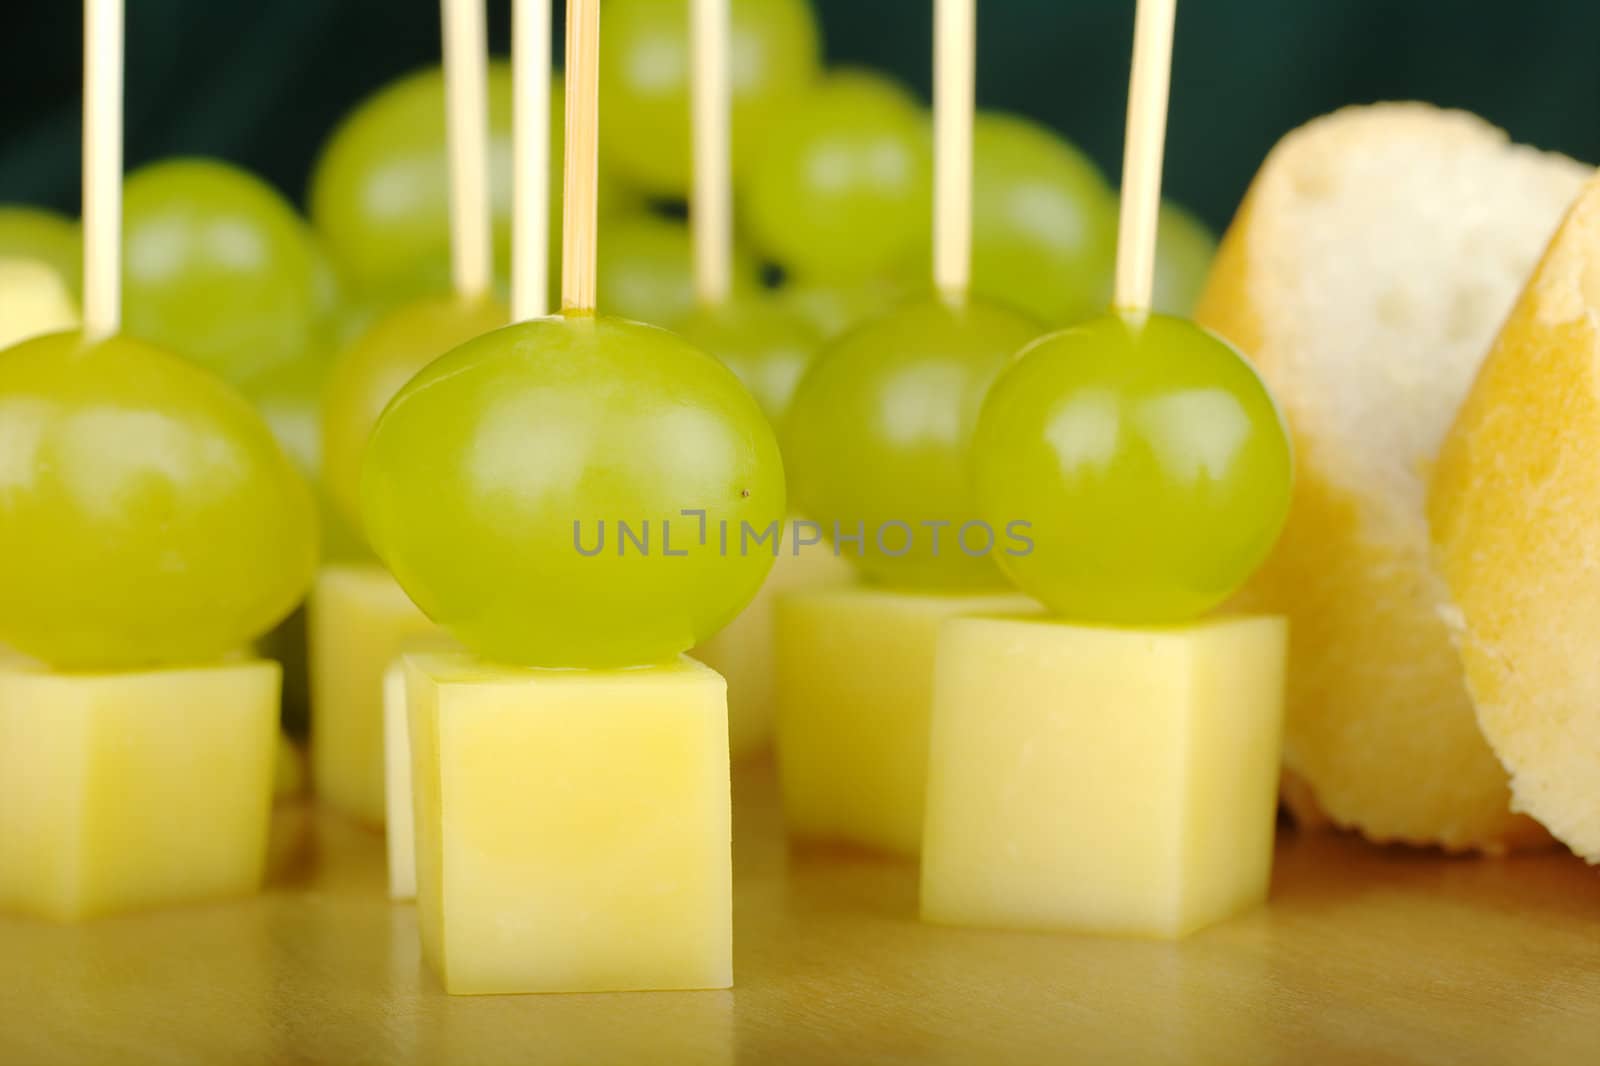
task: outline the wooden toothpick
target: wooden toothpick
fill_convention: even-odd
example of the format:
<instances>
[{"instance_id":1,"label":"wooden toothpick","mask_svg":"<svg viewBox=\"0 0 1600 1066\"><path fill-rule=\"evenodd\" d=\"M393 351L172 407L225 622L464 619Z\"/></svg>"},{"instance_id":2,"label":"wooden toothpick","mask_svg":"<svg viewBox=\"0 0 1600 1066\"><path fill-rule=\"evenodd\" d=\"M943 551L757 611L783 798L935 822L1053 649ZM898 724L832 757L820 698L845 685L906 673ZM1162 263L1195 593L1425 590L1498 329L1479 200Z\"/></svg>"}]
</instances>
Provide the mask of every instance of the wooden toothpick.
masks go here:
<instances>
[{"instance_id":1,"label":"wooden toothpick","mask_svg":"<svg viewBox=\"0 0 1600 1066\"><path fill-rule=\"evenodd\" d=\"M562 263L562 310L570 313L593 314L596 306L599 0L568 0L565 72L565 155Z\"/></svg>"},{"instance_id":2,"label":"wooden toothpick","mask_svg":"<svg viewBox=\"0 0 1600 1066\"><path fill-rule=\"evenodd\" d=\"M695 293L702 307L721 304L729 296L732 243L732 210L730 169L729 0L693 0L691 32L693 181L690 221L693 232Z\"/></svg>"},{"instance_id":3,"label":"wooden toothpick","mask_svg":"<svg viewBox=\"0 0 1600 1066\"><path fill-rule=\"evenodd\" d=\"M964 301L970 283L972 196L974 88L975 76L975 0L936 0L935 23L935 186L933 227L934 239L934 285L948 302Z\"/></svg>"},{"instance_id":4,"label":"wooden toothpick","mask_svg":"<svg viewBox=\"0 0 1600 1066\"><path fill-rule=\"evenodd\" d=\"M474 300L487 294L492 283L493 270L488 155L487 76L487 35L483 0L441 0L447 109L447 139L449 156L452 283L458 296Z\"/></svg>"},{"instance_id":5,"label":"wooden toothpick","mask_svg":"<svg viewBox=\"0 0 1600 1066\"><path fill-rule=\"evenodd\" d=\"M1150 309L1152 297L1176 0L1138 0L1126 127L1118 243L1113 306L1119 309L1141 311Z\"/></svg>"},{"instance_id":6,"label":"wooden toothpick","mask_svg":"<svg viewBox=\"0 0 1600 1066\"><path fill-rule=\"evenodd\" d=\"M120 328L123 128L124 0L85 0L83 153L84 335L91 341L113 336Z\"/></svg>"},{"instance_id":7,"label":"wooden toothpick","mask_svg":"<svg viewBox=\"0 0 1600 1066\"><path fill-rule=\"evenodd\" d=\"M513 15L513 115L514 191L512 249L512 319L521 321L546 315L548 307L550 41L551 0L515 0Z\"/></svg>"}]
</instances>

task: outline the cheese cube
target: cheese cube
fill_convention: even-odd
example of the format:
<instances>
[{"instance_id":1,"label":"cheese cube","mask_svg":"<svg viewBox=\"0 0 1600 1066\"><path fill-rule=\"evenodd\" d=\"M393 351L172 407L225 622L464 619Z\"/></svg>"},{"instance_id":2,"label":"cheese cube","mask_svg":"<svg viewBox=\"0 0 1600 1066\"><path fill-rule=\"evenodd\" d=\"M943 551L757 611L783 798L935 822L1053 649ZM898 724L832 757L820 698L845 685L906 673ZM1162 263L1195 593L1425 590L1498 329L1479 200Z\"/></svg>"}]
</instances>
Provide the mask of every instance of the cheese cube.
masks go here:
<instances>
[{"instance_id":1,"label":"cheese cube","mask_svg":"<svg viewBox=\"0 0 1600 1066\"><path fill-rule=\"evenodd\" d=\"M383 683L386 837L390 898L399 901L413 900L416 895L415 849L411 752L408 718L405 655L404 651L386 670ZM457 645L443 632L416 638L407 643L406 652L451 650Z\"/></svg>"},{"instance_id":2,"label":"cheese cube","mask_svg":"<svg viewBox=\"0 0 1600 1066\"><path fill-rule=\"evenodd\" d=\"M936 639L942 621L963 614L1038 610L1032 601L1012 593L938 594L854 587L799 591L779 598L777 613L778 698L777 759L787 827L798 836L841 841L906 856L918 854L922 834L927 744Z\"/></svg>"},{"instance_id":3,"label":"cheese cube","mask_svg":"<svg viewBox=\"0 0 1600 1066\"><path fill-rule=\"evenodd\" d=\"M390 898L396 900L414 900L416 893L415 850L412 775L405 660L403 656L394 661L386 671L383 683L386 818L385 827Z\"/></svg>"},{"instance_id":4,"label":"cheese cube","mask_svg":"<svg viewBox=\"0 0 1600 1066\"><path fill-rule=\"evenodd\" d=\"M438 632L384 568L375 564L326 565L320 572L308 602L308 621L312 715L310 748L314 789L325 804L370 824L381 827L385 818L385 776L383 730L383 677L389 665L414 637Z\"/></svg>"},{"instance_id":5,"label":"cheese cube","mask_svg":"<svg viewBox=\"0 0 1600 1066\"><path fill-rule=\"evenodd\" d=\"M1280 617L1218 619L1175 628L1127 629L1085 627L1047 619L958 618L945 625L939 636L922 875L922 916L939 923L1176 938L1261 903L1267 892L1274 838L1287 631Z\"/></svg>"},{"instance_id":6,"label":"cheese cube","mask_svg":"<svg viewBox=\"0 0 1600 1066\"><path fill-rule=\"evenodd\" d=\"M797 589L843 585L853 580L854 568L825 544L801 548L797 555L786 543L778 555L763 586L754 599L729 625L693 650L693 656L723 675L728 685L730 749L735 761L766 751L771 745L775 712L775 602L781 594Z\"/></svg>"},{"instance_id":7,"label":"cheese cube","mask_svg":"<svg viewBox=\"0 0 1600 1066\"><path fill-rule=\"evenodd\" d=\"M686 657L659 667L607 671L518 669L493 666L465 652L432 652L406 656L413 771L418 916L425 957L450 994L723 988L731 986L731 832L725 684L718 674Z\"/></svg>"},{"instance_id":8,"label":"cheese cube","mask_svg":"<svg viewBox=\"0 0 1600 1066\"><path fill-rule=\"evenodd\" d=\"M214 666L113 673L57 674L37 665L9 661L0 667L0 906L67 922L127 910L244 894L257 890L263 874L273 790L280 682L277 663L243 661Z\"/></svg>"}]
</instances>

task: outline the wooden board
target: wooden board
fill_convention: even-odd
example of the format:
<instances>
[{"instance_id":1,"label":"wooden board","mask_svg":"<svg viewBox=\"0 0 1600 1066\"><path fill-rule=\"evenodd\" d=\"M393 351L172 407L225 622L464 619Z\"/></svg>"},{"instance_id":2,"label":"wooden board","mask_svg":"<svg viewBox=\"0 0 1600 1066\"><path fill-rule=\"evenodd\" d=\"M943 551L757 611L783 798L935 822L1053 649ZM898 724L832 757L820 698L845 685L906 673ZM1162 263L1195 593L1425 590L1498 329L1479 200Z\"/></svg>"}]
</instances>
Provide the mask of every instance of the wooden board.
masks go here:
<instances>
[{"instance_id":1,"label":"wooden board","mask_svg":"<svg viewBox=\"0 0 1600 1066\"><path fill-rule=\"evenodd\" d=\"M1282 836L1270 908L1177 944L951 930L917 923L915 867L837 852L790 851L782 841L770 772L743 773L736 787L736 989L730 992L447 998L420 965L413 908L387 903L380 836L302 805L279 810L270 889L259 898L64 927L0 918L0 1064L258 1063L601 1064L1097 1063L1478 1064L1600 1063L1600 872L1557 852L1504 860L1475 860L1373 848L1340 836Z\"/></svg>"}]
</instances>

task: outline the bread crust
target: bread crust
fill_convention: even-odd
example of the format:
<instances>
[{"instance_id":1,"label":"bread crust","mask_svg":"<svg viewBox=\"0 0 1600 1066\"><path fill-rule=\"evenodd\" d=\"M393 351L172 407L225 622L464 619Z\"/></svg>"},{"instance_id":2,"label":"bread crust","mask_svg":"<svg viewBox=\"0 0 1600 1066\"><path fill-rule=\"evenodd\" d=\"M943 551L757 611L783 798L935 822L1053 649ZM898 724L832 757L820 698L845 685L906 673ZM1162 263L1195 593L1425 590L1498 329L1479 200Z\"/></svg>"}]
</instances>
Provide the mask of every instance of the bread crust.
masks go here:
<instances>
[{"instance_id":1,"label":"bread crust","mask_svg":"<svg viewBox=\"0 0 1600 1066\"><path fill-rule=\"evenodd\" d=\"M1435 560L1453 601L1449 613L1480 727L1510 775L1514 806L1530 814L1591 863L1600 862L1600 575L1600 180L1594 180L1578 198L1499 335L1447 439L1434 473L1429 503Z\"/></svg>"}]
</instances>

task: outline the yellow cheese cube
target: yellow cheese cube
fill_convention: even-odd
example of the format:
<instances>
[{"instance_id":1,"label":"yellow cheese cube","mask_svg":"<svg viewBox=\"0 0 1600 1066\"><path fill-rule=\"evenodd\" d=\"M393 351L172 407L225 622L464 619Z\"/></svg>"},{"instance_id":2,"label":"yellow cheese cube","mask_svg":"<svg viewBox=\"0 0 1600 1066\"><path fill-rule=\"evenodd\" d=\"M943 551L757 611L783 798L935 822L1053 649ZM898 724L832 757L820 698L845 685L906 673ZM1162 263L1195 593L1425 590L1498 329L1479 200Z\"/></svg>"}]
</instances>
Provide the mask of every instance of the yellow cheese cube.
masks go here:
<instances>
[{"instance_id":1,"label":"yellow cheese cube","mask_svg":"<svg viewBox=\"0 0 1600 1066\"><path fill-rule=\"evenodd\" d=\"M692 655L724 676L728 684L730 750L735 761L765 751L771 745L775 712L775 643L774 626L775 602L780 595L797 589L843 585L853 580L854 568L824 543L794 552L785 544L758 594L733 622L695 649Z\"/></svg>"},{"instance_id":2,"label":"yellow cheese cube","mask_svg":"<svg viewBox=\"0 0 1600 1066\"><path fill-rule=\"evenodd\" d=\"M416 895L414 807L406 682L406 665L403 656L394 661L386 671L383 683L386 818L385 825L390 899L411 901Z\"/></svg>"},{"instance_id":3,"label":"yellow cheese cube","mask_svg":"<svg viewBox=\"0 0 1600 1066\"><path fill-rule=\"evenodd\" d=\"M963 614L1036 610L1031 601L1011 593L930 594L857 587L797 591L779 598L777 612L778 700L777 755L786 824L795 835L843 841L907 856L916 856L922 835L927 743L936 638L942 621Z\"/></svg>"},{"instance_id":4,"label":"yellow cheese cube","mask_svg":"<svg viewBox=\"0 0 1600 1066\"><path fill-rule=\"evenodd\" d=\"M118 673L62 674L13 660L0 667L0 906L67 921L120 911L235 895L257 890L263 873L272 801L280 683L279 665L263 661Z\"/></svg>"},{"instance_id":5,"label":"yellow cheese cube","mask_svg":"<svg viewBox=\"0 0 1600 1066\"><path fill-rule=\"evenodd\" d=\"M383 680L386 669L414 637L438 632L436 627L421 613L387 571L375 564L326 565L320 572L308 602L312 729L310 747L314 788L323 803L370 824L381 826L385 820L383 720Z\"/></svg>"},{"instance_id":6,"label":"yellow cheese cube","mask_svg":"<svg viewBox=\"0 0 1600 1066\"><path fill-rule=\"evenodd\" d=\"M514 669L487 664L464 652L432 652L406 656L413 771L418 916L424 955L450 994L723 988L731 986L731 828L725 685L717 673L686 657L660 667L606 671Z\"/></svg>"},{"instance_id":7,"label":"yellow cheese cube","mask_svg":"<svg viewBox=\"0 0 1600 1066\"><path fill-rule=\"evenodd\" d=\"M415 850L411 751L408 718L405 653L401 653L386 670L383 683L386 836L390 899L413 900L416 895ZM406 644L405 652L453 650L458 645L443 632L413 639Z\"/></svg>"},{"instance_id":8,"label":"yellow cheese cube","mask_svg":"<svg viewBox=\"0 0 1600 1066\"><path fill-rule=\"evenodd\" d=\"M1260 903L1266 896L1274 837L1287 630L1280 617L1211 620L1183 627L1142 629L1089 628L1046 619L961 618L947 623L939 635L922 880L922 917L940 923L1177 938Z\"/></svg>"}]
</instances>

